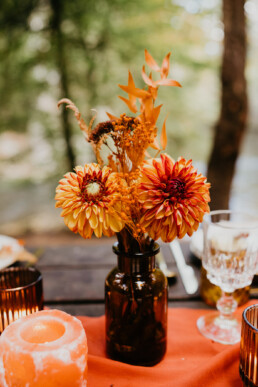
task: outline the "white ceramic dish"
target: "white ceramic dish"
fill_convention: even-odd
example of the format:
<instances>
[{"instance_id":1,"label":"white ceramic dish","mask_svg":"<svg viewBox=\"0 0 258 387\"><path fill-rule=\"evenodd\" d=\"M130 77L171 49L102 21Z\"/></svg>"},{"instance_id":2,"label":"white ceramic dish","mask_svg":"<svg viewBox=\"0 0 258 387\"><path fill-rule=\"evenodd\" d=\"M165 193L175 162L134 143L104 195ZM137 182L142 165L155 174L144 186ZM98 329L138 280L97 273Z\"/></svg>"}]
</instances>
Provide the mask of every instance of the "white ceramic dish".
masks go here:
<instances>
[{"instance_id":1,"label":"white ceramic dish","mask_svg":"<svg viewBox=\"0 0 258 387\"><path fill-rule=\"evenodd\" d=\"M18 253L24 250L24 248L20 245L19 241L11 237L3 235L0 235L0 270L10 265L16 261L18 256Z\"/></svg>"}]
</instances>

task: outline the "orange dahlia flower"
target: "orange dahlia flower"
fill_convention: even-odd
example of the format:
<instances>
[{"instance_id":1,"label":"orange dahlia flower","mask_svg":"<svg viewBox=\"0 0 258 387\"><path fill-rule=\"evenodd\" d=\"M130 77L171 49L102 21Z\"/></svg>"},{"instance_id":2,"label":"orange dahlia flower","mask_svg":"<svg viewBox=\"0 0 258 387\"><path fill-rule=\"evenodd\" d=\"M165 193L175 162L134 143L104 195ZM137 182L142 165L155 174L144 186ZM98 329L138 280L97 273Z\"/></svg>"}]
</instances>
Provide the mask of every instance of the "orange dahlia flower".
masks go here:
<instances>
[{"instance_id":1,"label":"orange dahlia flower","mask_svg":"<svg viewBox=\"0 0 258 387\"><path fill-rule=\"evenodd\" d=\"M97 237L101 237L101 235L112 236L115 232L119 232L124 226L119 214L121 210L121 200L117 185L119 181L118 175L109 168L105 166L102 170L95 162L84 166L77 166L74 173L68 173L59 181L59 185L56 189L56 194L55 199L57 200L56 207L61 207L63 210L61 214L64 218L65 223L69 229L85 238L91 238L93 232Z\"/></svg>"},{"instance_id":2,"label":"orange dahlia flower","mask_svg":"<svg viewBox=\"0 0 258 387\"><path fill-rule=\"evenodd\" d=\"M142 211L143 211L141 223L151 238L155 240L160 238L165 242L170 242L176 237L183 238L186 233L191 236L193 232L197 230L199 223L202 222L204 214L209 212L209 208L208 203L210 199L209 191L210 185L202 174L198 174L194 168L191 160L187 161L180 157L176 162L167 155L163 154L160 159L152 159L144 163L142 167L142 180L139 186L139 200L142 205Z\"/></svg>"}]
</instances>

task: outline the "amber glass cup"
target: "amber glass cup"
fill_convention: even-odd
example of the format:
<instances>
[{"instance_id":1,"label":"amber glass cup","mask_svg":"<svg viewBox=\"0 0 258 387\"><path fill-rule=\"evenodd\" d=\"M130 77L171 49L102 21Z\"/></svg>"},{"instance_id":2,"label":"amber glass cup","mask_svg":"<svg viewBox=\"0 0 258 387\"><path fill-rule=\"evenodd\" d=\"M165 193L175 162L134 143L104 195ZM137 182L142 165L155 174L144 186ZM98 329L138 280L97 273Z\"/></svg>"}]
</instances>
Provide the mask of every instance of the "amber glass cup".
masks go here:
<instances>
[{"instance_id":1,"label":"amber glass cup","mask_svg":"<svg viewBox=\"0 0 258 387\"><path fill-rule=\"evenodd\" d=\"M0 334L12 322L22 317L43 309L43 296L42 275L36 268L11 267L0 271Z\"/></svg>"},{"instance_id":2,"label":"amber glass cup","mask_svg":"<svg viewBox=\"0 0 258 387\"><path fill-rule=\"evenodd\" d=\"M244 310L242 317L242 328L241 332L240 353L240 365L239 369L242 380L245 387L253 387L258 386L258 304L249 307Z\"/></svg>"}]
</instances>

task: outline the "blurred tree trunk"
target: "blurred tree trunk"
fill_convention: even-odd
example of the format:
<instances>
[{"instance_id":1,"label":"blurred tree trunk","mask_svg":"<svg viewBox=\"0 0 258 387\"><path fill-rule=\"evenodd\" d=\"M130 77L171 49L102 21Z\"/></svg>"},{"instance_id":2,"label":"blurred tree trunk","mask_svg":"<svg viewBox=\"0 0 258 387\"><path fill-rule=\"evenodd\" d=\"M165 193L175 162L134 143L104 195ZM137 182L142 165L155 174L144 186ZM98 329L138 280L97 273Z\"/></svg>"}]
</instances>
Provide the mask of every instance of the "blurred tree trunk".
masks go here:
<instances>
[{"instance_id":1,"label":"blurred tree trunk","mask_svg":"<svg viewBox=\"0 0 258 387\"><path fill-rule=\"evenodd\" d=\"M211 209L226 209L229 205L230 192L232 180L234 175L235 165L240 149L242 139L245 131L248 111L248 106L245 73L246 45L246 37L244 7L245 0L223 0L224 34L224 48L221 73L222 91L220 116L215 128L215 136L213 146L208 165L208 170L207 177L212 186L211 191Z\"/></svg>"},{"instance_id":2,"label":"blurred tree trunk","mask_svg":"<svg viewBox=\"0 0 258 387\"><path fill-rule=\"evenodd\" d=\"M67 72L67 66L64 40L63 34L61 28L63 5L64 4L63 0L50 0L50 2L53 14L52 21L52 26L51 24L53 34L54 44L56 55L57 66L61 77L61 94L60 98L70 98L69 86ZM71 170L75 167L75 155L73 150L71 138L72 138L72 132L71 127L69 122L68 111L63 107L61 115L62 119L62 124L63 132L66 144L66 149L69 166Z\"/></svg>"}]
</instances>

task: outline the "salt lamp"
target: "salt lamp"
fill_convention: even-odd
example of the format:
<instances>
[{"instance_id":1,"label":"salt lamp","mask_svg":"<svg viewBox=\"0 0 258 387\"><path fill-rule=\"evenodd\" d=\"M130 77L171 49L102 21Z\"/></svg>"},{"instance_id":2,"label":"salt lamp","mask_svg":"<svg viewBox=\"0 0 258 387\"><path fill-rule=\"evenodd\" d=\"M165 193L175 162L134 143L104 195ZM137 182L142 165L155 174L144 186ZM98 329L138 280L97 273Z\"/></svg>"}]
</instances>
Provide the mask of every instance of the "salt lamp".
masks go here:
<instances>
[{"instance_id":1,"label":"salt lamp","mask_svg":"<svg viewBox=\"0 0 258 387\"><path fill-rule=\"evenodd\" d=\"M76 318L64 312L57 310L44 310L24 317L12 323L5 329L0 338L0 387L7 387L86 387L87 361L87 354L88 350L86 334L80 321Z\"/></svg>"}]
</instances>

